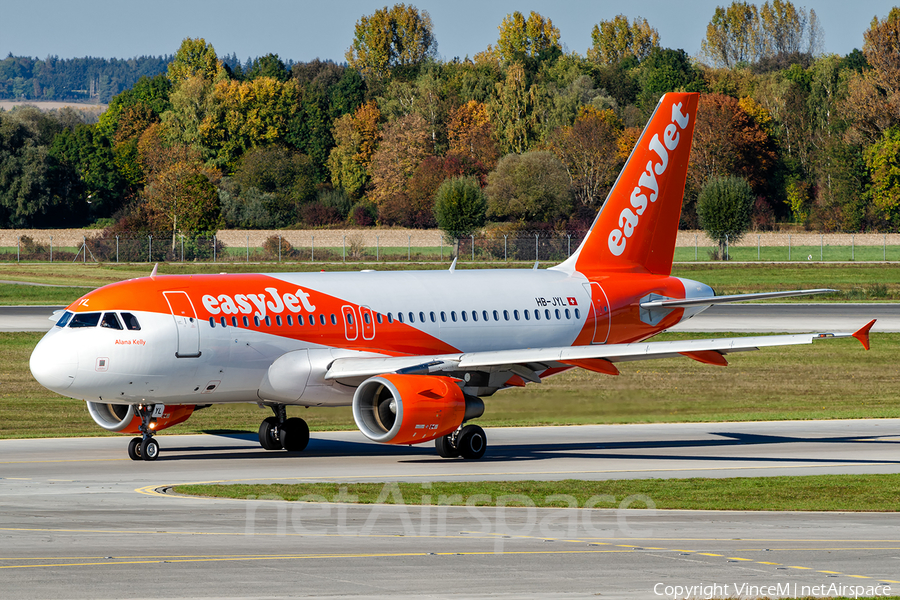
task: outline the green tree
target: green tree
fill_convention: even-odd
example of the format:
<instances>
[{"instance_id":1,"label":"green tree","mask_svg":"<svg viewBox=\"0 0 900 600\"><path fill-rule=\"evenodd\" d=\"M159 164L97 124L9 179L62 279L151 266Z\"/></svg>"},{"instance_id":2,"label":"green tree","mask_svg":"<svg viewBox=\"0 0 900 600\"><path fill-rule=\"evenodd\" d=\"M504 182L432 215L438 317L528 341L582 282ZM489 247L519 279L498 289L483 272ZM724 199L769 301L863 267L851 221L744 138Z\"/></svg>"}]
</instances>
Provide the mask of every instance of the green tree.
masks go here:
<instances>
[{"instance_id":1,"label":"green tree","mask_svg":"<svg viewBox=\"0 0 900 600\"><path fill-rule=\"evenodd\" d=\"M893 227L900 227L900 128L894 127L884 132L882 139L865 150L865 160L871 176L871 186L868 193L874 206Z\"/></svg>"},{"instance_id":2,"label":"green tree","mask_svg":"<svg viewBox=\"0 0 900 600\"><path fill-rule=\"evenodd\" d=\"M217 58L216 53L212 45L207 43L203 38L185 38L168 67L167 75L170 81L176 85L192 77L198 76L210 83L215 80L223 71L221 62Z\"/></svg>"},{"instance_id":3,"label":"green tree","mask_svg":"<svg viewBox=\"0 0 900 600\"><path fill-rule=\"evenodd\" d=\"M382 79L388 77L393 69L400 67L413 67L436 55L437 43L433 35L433 27L431 19L427 11L420 11L412 5L396 4L391 9L385 7L368 16L364 16L356 23L354 39L345 56L350 66L358 71L366 78Z\"/></svg>"},{"instance_id":4,"label":"green tree","mask_svg":"<svg viewBox=\"0 0 900 600\"><path fill-rule=\"evenodd\" d=\"M658 31L650 26L647 20L640 17L635 18L630 24L626 16L621 14L608 21L602 21L593 27L591 34L592 46L587 53L588 58L602 64L611 65L617 64L626 58L631 57L639 61L647 57L652 49L659 46L659 36Z\"/></svg>"},{"instance_id":5,"label":"green tree","mask_svg":"<svg viewBox=\"0 0 900 600\"><path fill-rule=\"evenodd\" d=\"M228 191L230 197L237 198L237 202L252 208L260 198L271 219L271 226L284 227L297 222L299 218L299 211L302 206L314 200L316 195L316 176L314 167L309 157L301 153L277 145L259 147L249 150L241 159L231 180L233 185ZM243 220L228 214L232 221ZM258 222L259 218L254 215L253 220Z\"/></svg>"},{"instance_id":6,"label":"green tree","mask_svg":"<svg viewBox=\"0 0 900 600\"><path fill-rule=\"evenodd\" d=\"M495 84L495 91L489 106L491 110L491 120L495 125L495 130L499 139L501 151L507 153L522 153L528 150L538 137L538 113L536 109L542 99L538 85L529 85L525 69L521 63L514 63L508 68L505 82Z\"/></svg>"},{"instance_id":7,"label":"green tree","mask_svg":"<svg viewBox=\"0 0 900 600\"><path fill-rule=\"evenodd\" d=\"M498 29L500 33L497 43L497 52L501 60L506 64L521 63L535 64L544 60L557 58L562 52L559 40L560 36L559 29L555 27L550 19L531 10L527 20L522 13L517 11L505 17Z\"/></svg>"},{"instance_id":8,"label":"green tree","mask_svg":"<svg viewBox=\"0 0 900 600\"><path fill-rule=\"evenodd\" d=\"M571 211L571 198L570 179L563 164L553 153L545 151L532 151L521 155L510 154L500 159L495 170L488 174L488 183L484 190L488 205L488 216L510 220L530 222L550 222L567 216Z\"/></svg>"},{"instance_id":9,"label":"green tree","mask_svg":"<svg viewBox=\"0 0 900 600\"><path fill-rule=\"evenodd\" d=\"M683 50L678 50L654 48L639 67L638 81L640 85L640 92L638 98L638 103L644 110L649 112L656 105L663 94L672 91L679 91L692 92L705 91L705 82L700 72L692 64L689 57Z\"/></svg>"},{"instance_id":10,"label":"green tree","mask_svg":"<svg viewBox=\"0 0 900 600\"><path fill-rule=\"evenodd\" d=\"M755 5L740 1L734 1L727 7L717 7L712 19L708 25L706 35L701 45L701 52L713 65L729 68L741 63L752 63L758 59L760 52L761 36L758 10Z\"/></svg>"},{"instance_id":11,"label":"green tree","mask_svg":"<svg viewBox=\"0 0 900 600\"><path fill-rule=\"evenodd\" d=\"M333 135L336 144L329 154L328 165L333 187L337 189L343 189L349 197L356 199L360 198L368 181L370 163L380 138L379 123L381 115L375 102L370 102L360 106L354 113L345 115L337 119L334 124Z\"/></svg>"},{"instance_id":12,"label":"green tree","mask_svg":"<svg viewBox=\"0 0 900 600\"><path fill-rule=\"evenodd\" d=\"M739 177L713 178L701 190L697 203L697 212L701 226L710 238L716 240L719 245L719 255L724 261L726 244L735 243L749 230L755 197L751 187L746 181Z\"/></svg>"},{"instance_id":13,"label":"green tree","mask_svg":"<svg viewBox=\"0 0 900 600\"><path fill-rule=\"evenodd\" d=\"M438 190L435 198L434 213L438 226L448 237L457 241L462 237L470 235L484 225L487 206L484 194L476 178L472 177L454 177L443 182Z\"/></svg>"},{"instance_id":14,"label":"green tree","mask_svg":"<svg viewBox=\"0 0 900 600\"><path fill-rule=\"evenodd\" d=\"M290 75L286 67L277 54L269 53L262 57L254 60L252 68L246 75L246 79L255 79L261 77L269 77L281 82L285 82L289 79Z\"/></svg>"}]
</instances>

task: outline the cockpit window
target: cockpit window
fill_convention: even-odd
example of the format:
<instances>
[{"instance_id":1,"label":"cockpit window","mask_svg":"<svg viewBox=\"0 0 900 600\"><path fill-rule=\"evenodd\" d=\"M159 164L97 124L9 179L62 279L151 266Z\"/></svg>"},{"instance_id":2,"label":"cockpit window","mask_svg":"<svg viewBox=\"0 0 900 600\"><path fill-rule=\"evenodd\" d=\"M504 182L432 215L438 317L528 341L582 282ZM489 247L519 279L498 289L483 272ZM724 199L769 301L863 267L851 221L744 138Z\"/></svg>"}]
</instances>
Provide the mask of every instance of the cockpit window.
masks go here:
<instances>
[{"instance_id":1,"label":"cockpit window","mask_svg":"<svg viewBox=\"0 0 900 600\"><path fill-rule=\"evenodd\" d=\"M129 330L140 330L141 327L136 317L132 313L122 312L121 316L125 324L125 328Z\"/></svg>"},{"instance_id":2,"label":"cockpit window","mask_svg":"<svg viewBox=\"0 0 900 600\"><path fill-rule=\"evenodd\" d=\"M55 326L61 327L65 327L71 318L73 313L69 311L65 311L61 316L57 322Z\"/></svg>"},{"instance_id":3,"label":"cockpit window","mask_svg":"<svg viewBox=\"0 0 900 600\"><path fill-rule=\"evenodd\" d=\"M108 328L117 330L121 330L122 326L118 318L115 313L105 313L101 319L100 326L104 328Z\"/></svg>"},{"instance_id":4,"label":"cockpit window","mask_svg":"<svg viewBox=\"0 0 900 600\"><path fill-rule=\"evenodd\" d=\"M69 327L74 328L96 327L100 320L101 313L97 312L98 313L78 313L74 315L69 324Z\"/></svg>"}]
</instances>

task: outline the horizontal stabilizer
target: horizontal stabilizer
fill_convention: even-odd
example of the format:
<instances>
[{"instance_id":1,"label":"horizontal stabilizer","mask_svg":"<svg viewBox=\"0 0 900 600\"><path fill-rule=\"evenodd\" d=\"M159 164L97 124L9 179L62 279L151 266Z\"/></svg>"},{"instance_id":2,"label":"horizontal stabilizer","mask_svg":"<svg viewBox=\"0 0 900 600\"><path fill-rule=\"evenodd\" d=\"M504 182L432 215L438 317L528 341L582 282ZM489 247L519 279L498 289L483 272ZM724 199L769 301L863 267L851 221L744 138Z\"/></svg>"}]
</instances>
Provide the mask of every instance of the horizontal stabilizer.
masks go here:
<instances>
[{"instance_id":1,"label":"horizontal stabilizer","mask_svg":"<svg viewBox=\"0 0 900 600\"><path fill-rule=\"evenodd\" d=\"M700 306L757 300L782 298L821 294L832 293L839 291L834 289L810 289L779 292L772 292L718 296L696 298L655 300L642 302L640 307L644 309L688 307L693 306Z\"/></svg>"}]
</instances>

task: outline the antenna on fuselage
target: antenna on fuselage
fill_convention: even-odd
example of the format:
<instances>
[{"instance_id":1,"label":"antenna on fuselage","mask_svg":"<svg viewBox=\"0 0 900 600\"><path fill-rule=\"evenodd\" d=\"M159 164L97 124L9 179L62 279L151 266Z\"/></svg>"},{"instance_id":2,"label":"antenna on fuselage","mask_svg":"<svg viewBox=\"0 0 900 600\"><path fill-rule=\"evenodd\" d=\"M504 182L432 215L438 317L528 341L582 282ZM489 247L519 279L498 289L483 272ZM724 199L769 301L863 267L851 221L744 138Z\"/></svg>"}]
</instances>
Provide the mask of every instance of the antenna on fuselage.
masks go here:
<instances>
[{"instance_id":1,"label":"antenna on fuselage","mask_svg":"<svg viewBox=\"0 0 900 600\"><path fill-rule=\"evenodd\" d=\"M156 263L153 268L151 273L150 276L151 279L155 279L156 275L157 275L158 263Z\"/></svg>"},{"instance_id":2,"label":"antenna on fuselage","mask_svg":"<svg viewBox=\"0 0 900 600\"><path fill-rule=\"evenodd\" d=\"M454 257L449 269L450 272L454 272L456 267L457 259L457 257Z\"/></svg>"}]
</instances>

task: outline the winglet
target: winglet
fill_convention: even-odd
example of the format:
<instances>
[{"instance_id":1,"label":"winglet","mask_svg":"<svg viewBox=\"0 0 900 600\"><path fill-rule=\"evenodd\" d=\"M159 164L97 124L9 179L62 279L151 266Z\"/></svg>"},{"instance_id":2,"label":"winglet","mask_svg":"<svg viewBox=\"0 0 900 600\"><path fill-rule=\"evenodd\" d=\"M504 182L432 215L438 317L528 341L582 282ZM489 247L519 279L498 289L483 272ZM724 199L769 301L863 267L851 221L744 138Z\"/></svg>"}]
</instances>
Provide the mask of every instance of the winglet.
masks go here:
<instances>
[{"instance_id":1,"label":"winglet","mask_svg":"<svg viewBox=\"0 0 900 600\"><path fill-rule=\"evenodd\" d=\"M871 321L851 335L855 338L858 339L866 350L870 350L869 332L875 323L876 319L871 320Z\"/></svg>"},{"instance_id":2,"label":"winglet","mask_svg":"<svg viewBox=\"0 0 900 600\"><path fill-rule=\"evenodd\" d=\"M454 257L449 269L450 272L454 272L456 267L457 259L457 257Z\"/></svg>"},{"instance_id":3,"label":"winglet","mask_svg":"<svg viewBox=\"0 0 900 600\"><path fill-rule=\"evenodd\" d=\"M156 275L157 275L158 263L156 263L153 268L151 273L150 276L151 279L155 279Z\"/></svg>"}]
</instances>

